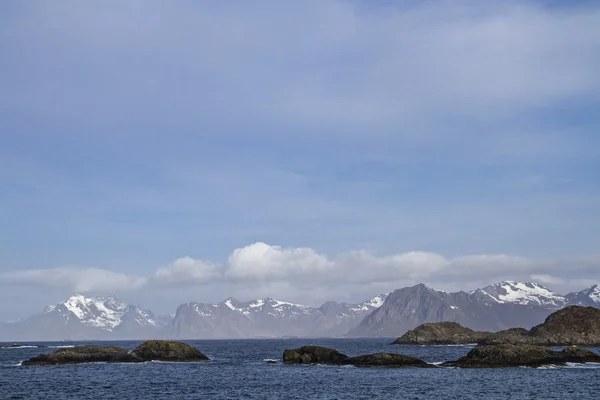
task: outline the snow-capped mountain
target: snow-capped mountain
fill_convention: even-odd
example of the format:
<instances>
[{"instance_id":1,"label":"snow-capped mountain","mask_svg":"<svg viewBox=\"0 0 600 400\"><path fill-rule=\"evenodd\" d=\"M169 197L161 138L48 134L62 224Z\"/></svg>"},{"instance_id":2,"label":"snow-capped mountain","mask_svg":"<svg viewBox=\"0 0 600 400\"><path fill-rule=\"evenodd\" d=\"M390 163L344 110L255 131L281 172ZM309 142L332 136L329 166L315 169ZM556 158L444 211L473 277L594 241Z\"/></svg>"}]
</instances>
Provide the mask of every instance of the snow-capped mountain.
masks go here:
<instances>
[{"instance_id":1,"label":"snow-capped mountain","mask_svg":"<svg viewBox=\"0 0 600 400\"><path fill-rule=\"evenodd\" d=\"M129 318L140 326L157 326L157 321L151 312L134 306L127 305L121 302L114 297L105 297L87 298L81 295L74 295L64 302L47 307L44 311L45 314L57 313L62 318L68 320L72 318L77 318L81 324L91 327L108 331L112 331Z\"/></svg>"},{"instance_id":2,"label":"snow-capped mountain","mask_svg":"<svg viewBox=\"0 0 600 400\"><path fill-rule=\"evenodd\" d=\"M318 308L267 298L245 302L241 302L231 298L217 304L209 304L193 302L181 305L178 309L173 324L173 336L186 339L199 338L228 337L230 338L247 337L316 336L341 336L358 323L367 314L382 304L387 295L381 295L359 304L328 302Z\"/></svg>"},{"instance_id":3,"label":"snow-capped mountain","mask_svg":"<svg viewBox=\"0 0 600 400\"><path fill-rule=\"evenodd\" d=\"M44 340L111 339L132 339L153 337L164 330L169 322L155 316L152 312L133 305L128 305L113 297L100 297L92 298L79 295L74 295L65 301L49 306L41 313L15 323L11 324L10 334L22 340Z\"/></svg>"},{"instance_id":4,"label":"snow-capped mountain","mask_svg":"<svg viewBox=\"0 0 600 400\"><path fill-rule=\"evenodd\" d=\"M371 313L355 328L350 331L350 336L399 336L425 322L455 321L475 330L494 331L515 327L530 328L542 322L551 313L563 307L574 304L600 307L600 289L597 285L585 290L564 296L556 293L538 283L505 281L467 293L463 291L452 293L448 293L430 288L422 284L397 290L390 294L382 306Z\"/></svg>"}]
</instances>

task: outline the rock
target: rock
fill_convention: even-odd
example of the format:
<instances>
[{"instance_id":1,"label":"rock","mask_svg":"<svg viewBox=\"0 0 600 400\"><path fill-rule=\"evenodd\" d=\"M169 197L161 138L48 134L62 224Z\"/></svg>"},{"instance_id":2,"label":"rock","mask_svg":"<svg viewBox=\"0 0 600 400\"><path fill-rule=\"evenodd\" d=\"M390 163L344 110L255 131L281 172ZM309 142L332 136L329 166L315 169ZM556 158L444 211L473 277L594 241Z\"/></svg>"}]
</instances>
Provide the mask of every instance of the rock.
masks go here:
<instances>
[{"instance_id":1,"label":"rock","mask_svg":"<svg viewBox=\"0 0 600 400\"><path fill-rule=\"evenodd\" d=\"M339 364L349 357L335 350L319 346L304 346L297 349L285 350L283 354L283 362L287 364Z\"/></svg>"},{"instance_id":2,"label":"rock","mask_svg":"<svg viewBox=\"0 0 600 400\"><path fill-rule=\"evenodd\" d=\"M553 313L541 324L534 327L529 331L519 328L511 329L492 334L481 341L481 344L527 344L541 346L600 346L600 309L592 307L570 306Z\"/></svg>"},{"instance_id":3,"label":"rock","mask_svg":"<svg viewBox=\"0 0 600 400\"><path fill-rule=\"evenodd\" d=\"M529 334L529 331L523 328L513 328L489 334L477 343L482 344L500 344L511 343L515 344L522 343L527 343L528 339L526 336Z\"/></svg>"},{"instance_id":4,"label":"rock","mask_svg":"<svg viewBox=\"0 0 600 400\"><path fill-rule=\"evenodd\" d=\"M394 353L379 353L375 354L365 355L349 358L343 361L344 364L357 366L358 367L387 367L404 368L408 367L429 368L436 368L436 366L427 363L419 359Z\"/></svg>"},{"instance_id":5,"label":"rock","mask_svg":"<svg viewBox=\"0 0 600 400\"><path fill-rule=\"evenodd\" d=\"M571 348L560 351L554 351L547 348L526 344L503 344L499 345L490 345L478 346L470 351L467 355L456 361L442 363L442 366L449 366L463 368L498 368L528 366L529 367L537 367L545 365L563 365L568 362L580 363L591 362L600 362L600 355L587 350Z\"/></svg>"},{"instance_id":6,"label":"rock","mask_svg":"<svg viewBox=\"0 0 600 400\"><path fill-rule=\"evenodd\" d=\"M413 330L409 331L399 338L395 340L392 344L407 344L430 345L461 344L477 343L490 334L487 332L478 332L463 326L456 322L438 322L436 323L426 323L419 326Z\"/></svg>"},{"instance_id":7,"label":"rock","mask_svg":"<svg viewBox=\"0 0 600 400\"><path fill-rule=\"evenodd\" d=\"M412 367L431 368L436 366L428 364L421 360L415 358L393 353L381 353L358 356L351 358L332 349L318 346L305 346L298 349L289 350L285 350L283 356L284 363L289 364L318 364L341 365L353 365L359 367Z\"/></svg>"},{"instance_id":8,"label":"rock","mask_svg":"<svg viewBox=\"0 0 600 400\"><path fill-rule=\"evenodd\" d=\"M569 346L573 345L582 346L600 346L600 309L592 307L569 306L552 314L541 324L531 329L528 335L528 339L535 344L550 346Z\"/></svg>"},{"instance_id":9,"label":"rock","mask_svg":"<svg viewBox=\"0 0 600 400\"><path fill-rule=\"evenodd\" d=\"M128 353L131 356L137 360L142 361L160 361L183 362L205 361L209 359L197 349L187 344L180 342L174 342L159 340L151 340L144 343Z\"/></svg>"},{"instance_id":10,"label":"rock","mask_svg":"<svg viewBox=\"0 0 600 400\"><path fill-rule=\"evenodd\" d=\"M59 349L52 353L39 355L27 361L23 361L22 365L46 365L69 364L96 362L133 362L136 360L128 354L127 350L118 347L110 346L75 346L77 347Z\"/></svg>"},{"instance_id":11,"label":"rock","mask_svg":"<svg viewBox=\"0 0 600 400\"><path fill-rule=\"evenodd\" d=\"M275 360L266 360L266 363L269 364L277 364L277 361Z\"/></svg>"},{"instance_id":12,"label":"rock","mask_svg":"<svg viewBox=\"0 0 600 400\"><path fill-rule=\"evenodd\" d=\"M183 362L204 361L209 359L196 349L184 343L153 340L144 343L132 351L128 351L120 347L108 346L78 346L71 348L67 348L59 349L52 353L39 355L29 360L23 362L22 365L46 365L69 364L97 362L117 362L130 363L150 361L172 361Z\"/></svg>"}]
</instances>

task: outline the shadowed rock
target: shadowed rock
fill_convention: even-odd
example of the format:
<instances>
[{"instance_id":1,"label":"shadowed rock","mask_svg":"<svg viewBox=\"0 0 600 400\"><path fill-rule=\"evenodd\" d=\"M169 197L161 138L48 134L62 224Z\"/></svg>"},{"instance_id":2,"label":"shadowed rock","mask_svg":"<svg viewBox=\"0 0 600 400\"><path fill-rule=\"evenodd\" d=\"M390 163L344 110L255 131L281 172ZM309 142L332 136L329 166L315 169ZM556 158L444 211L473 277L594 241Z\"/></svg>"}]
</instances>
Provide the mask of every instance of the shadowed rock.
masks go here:
<instances>
[{"instance_id":1,"label":"shadowed rock","mask_svg":"<svg viewBox=\"0 0 600 400\"><path fill-rule=\"evenodd\" d=\"M351 358L335 350L318 346L305 346L298 349L289 350L285 350L283 354L283 361L287 364L317 364L340 365L353 365L359 367L411 367L430 368L435 366L428 364L421 360L415 358L393 353L381 353L357 356Z\"/></svg>"},{"instance_id":2,"label":"shadowed rock","mask_svg":"<svg viewBox=\"0 0 600 400\"><path fill-rule=\"evenodd\" d=\"M382 367L405 368L409 367L414 368L436 368L436 366L427 363L419 359L394 353L378 353L374 354L364 355L346 359L343 363L349 365L353 365L359 367Z\"/></svg>"},{"instance_id":3,"label":"shadowed rock","mask_svg":"<svg viewBox=\"0 0 600 400\"><path fill-rule=\"evenodd\" d=\"M118 347L110 346L75 346L77 347L59 349L52 353L39 355L23 362L22 365L44 365L71 364L95 362L136 362L135 358L129 355L127 350Z\"/></svg>"},{"instance_id":4,"label":"shadowed rock","mask_svg":"<svg viewBox=\"0 0 600 400\"><path fill-rule=\"evenodd\" d=\"M72 364L96 362L119 362L130 363L150 361L168 361L185 362L204 361L209 359L195 348L184 343L153 340L144 343L132 351L128 351L120 347L108 346L78 346L71 348L59 349L51 353L39 355L23 362L22 365L45 365Z\"/></svg>"},{"instance_id":5,"label":"shadowed rock","mask_svg":"<svg viewBox=\"0 0 600 400\"><path fill-rule=\"evenodd\" d=\"M569 306L552 314L543 323L531 329L528 336L523 336L535 344L551 346L568 346L572 345L583 346L600 346L600 309L592 307Z\"/></svg>"},{"instance_id":6,"label":"shadowed rock","mask_svg":"<svg viewBox=\"0 0 600 400\"><path fill-rule=\"evenodd\" d=\"M529 331L523 328L513 328L509 329L490 334L483 338L478 344L502 344L511 343L515 344L522 343L526 343L528 339L525 336L529 335Z\"/></svg>"},{"instance_id":7,"label":"shadowed rock","mask_svg":"<svg viewBox=\"0 0 600 400\"><path fill-rule=\"evenodd\" d=\"M600 362L600 355L584 349L571 348L560 351L554 351L550 349L527 344L503 344L499 345L494 345L478 346L470 351L467 355L455 361L446 362L441 365L462 368L500 368L525 366L532 367L539 367L545 365L563 365L568 362L578 363L593 362Z\"/></svg>"},{"instance_id":8,"label":"shadowed rock","mask_svg":"<svg viewBox=\"0 0 600 400\"><path fill-rule=\"evenodd\" d=\"M319 346L304 346L297 349L285 350L283 354L283 362L289 364L339 364L349 357L335 350Z\"/></svg>"},{"instance_id":9,"label":"shadowed rock","mask_svg":"<svg viewBox=\"0 0 600 400\"><path fill-rule=\"evenodd\" d=\"M463 344L476 343L480 341L491 333L485 332L478 332L463 326L456 322L439 322L435 323L426 323L421 325L413 330L409 331L399 338L395 340L392 344L442 345L451 344Z\"/></svg>"}]
</instances>

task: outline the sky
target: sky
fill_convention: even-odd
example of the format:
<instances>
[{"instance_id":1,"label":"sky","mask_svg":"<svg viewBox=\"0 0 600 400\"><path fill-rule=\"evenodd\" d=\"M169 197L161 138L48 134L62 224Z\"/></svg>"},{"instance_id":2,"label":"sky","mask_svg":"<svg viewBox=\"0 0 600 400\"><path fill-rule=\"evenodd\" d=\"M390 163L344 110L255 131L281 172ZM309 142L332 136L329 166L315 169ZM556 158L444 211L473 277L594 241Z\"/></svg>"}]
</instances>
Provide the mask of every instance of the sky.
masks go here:
<instances>
[{"instance_id":1,"label":"sky","mask_svg":"<svg viewBox=\"0 0 600 400\"><path fill-rule=\"evenodd\" d=\"M470 290L506 279L535 281L563 293L600 283L600 3L591 1L453 1L309 0L301 2L261 1L80 1L0 2L0 321L28 316L73 294L112 295L166 314L187 301L217 302L231 296L243 301L266 296L313 305L329 300L357 301L421 282L442 290Z\"/></svg>"}]
</instances>

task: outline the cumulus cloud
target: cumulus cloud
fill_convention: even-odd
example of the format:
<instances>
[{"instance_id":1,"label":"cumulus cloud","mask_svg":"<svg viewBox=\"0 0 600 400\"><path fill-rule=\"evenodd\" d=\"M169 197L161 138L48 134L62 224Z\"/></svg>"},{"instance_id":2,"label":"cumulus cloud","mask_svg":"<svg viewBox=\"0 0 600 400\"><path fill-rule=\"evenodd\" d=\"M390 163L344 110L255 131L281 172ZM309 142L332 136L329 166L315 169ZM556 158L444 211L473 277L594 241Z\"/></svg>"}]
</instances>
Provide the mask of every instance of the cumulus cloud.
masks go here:
<instances>
[{"instance_id":1,"label":"cumulus cloud","mask_svg":"<svg viewBox=\"0 0 600 400\"><path fill-rule=\"evenodd\" d=\"M234 250L228 261L225 271L225 276L235 280L251 280L272 281L292 279L298 276L321 276L327 273L335 267L334 263L328 260L326 256L320 254L309 248L291 248L285 249L279 246L272 246L259 242Z\"/></svg>"}]
</instances>

